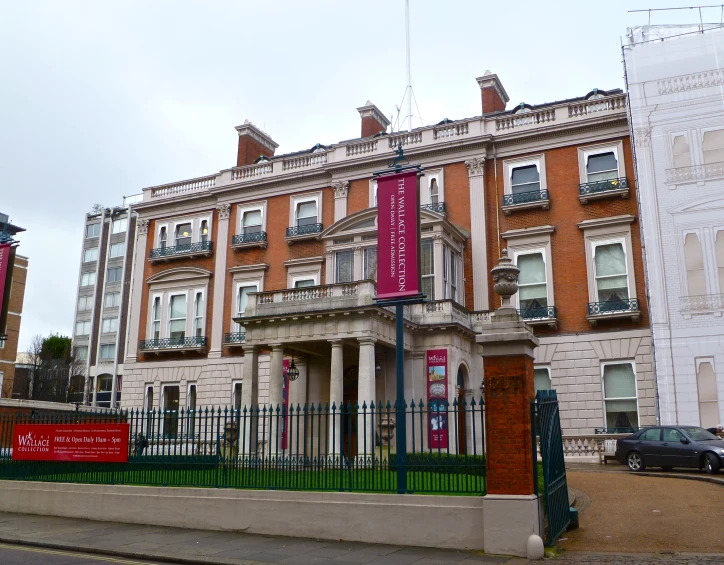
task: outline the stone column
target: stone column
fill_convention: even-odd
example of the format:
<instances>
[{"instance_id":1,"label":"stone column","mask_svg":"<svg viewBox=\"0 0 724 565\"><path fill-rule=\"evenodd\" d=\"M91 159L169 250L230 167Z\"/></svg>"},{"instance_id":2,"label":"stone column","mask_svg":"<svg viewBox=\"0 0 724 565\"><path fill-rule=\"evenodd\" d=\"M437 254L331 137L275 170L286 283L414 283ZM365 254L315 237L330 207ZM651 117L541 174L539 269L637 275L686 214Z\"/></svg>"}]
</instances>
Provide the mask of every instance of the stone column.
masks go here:
<instances>
[{"instance_id":1,"label":"stone column","mask_svg":"<svg viewBox=\"0 0 724 565\"><path fill-rule=\"evenodd\" d=\"M518 555L525 555L528 537L533 534L540 535L538 498L535 494L531 407L534 394L533 358L538 341L510 303L510 296L517 292L517 278L519 270L507 256L507 250L503 250L503 257L492 271L495 291L501 296L503 305L492 316L492 324L475 338L481 346L484 363L485 407L485 422L487 442L486 459L486 488L483 522L484 526L485 552Z\"/></svg>"},{"instance_id":2,"label":"stone column","mask_svg":"<svg viewBox=\"0 0 724 565\"><path fill-rule=\"evenodd\" d=\"M336 222L346 217L347 215L347 202L349 185L349 181L339 181L333 183L333 187L335 196L334 221Z\"/></svg>"},{"instance_id":3,"label":"stone column","mask_svg":"<svg viewBox=\"0 0 724 565\"><path fill-rule=\"evenodd\" d=\"M223 336L224 330L223 326L224 312L224 296L227 277L226 272L229 226L230 204L222 204L217 206L218 216L218 225L216 239L214 243L215 249L215 273L213 285L213 308L209 358L220 358L222 353Z\"/></svg>"},{"instance_id":4,"label":"stone column","mask_svg":"<svg viewBox=\"0 0 724 565\"><path fill-rule=\"evenodd\" d=\"M134 249L132 286L129 301L128 339L126 348L125 363L135 363L137 359L137 355L139 339L140 319L141 303L143 295L144 277L149 220L139 218L137 222L137 230L136 243Z\"/></svg>"},{"instance_id":5,"label":"stone column","mask_svg":"<svg viewBox=\"0 0 724 565\"><path fill-rule=\"evenodd\" d=\"M240 439L242 443L239 450L240 454L249 455L253 455L257 453L257 428L258 388L259 384L258 373L258 348L254 346L243 346L244 358L241 402L242 420L240 424ZM244 410L246 410L246 415L244 418Z\"/></svg>"},{"instance_id":6,"label":"stone column","mask_svg":"<svg viewBox=\"0 0 724 565\"><path fill-rule=\"evenodd\" d=\"M330 340L331 346L330 398L329 401L330 410L334 409L333 416L330 420L329 425L329 451L333 454L340 454L341 434L342 419L340 415L342 411L343 401L343 371L344 367L343 358L343 343L341 339Z\"/></svg>"},{"instance_id":7,"label":"stone column","mask_svg":"<svg viewBox=\"0 0 724 565\"><path fill-rule=\"evenodd\" d=\"M270 416L268 420L267 433L268 448L267 452L271 455L275 455L279 452L281 444L281 417L283 382L283 344L271 344L272 352L271 357L269 381L269 403L268 408Z\"/></svg>"},{"instance_id":8,"label":"stone column","mask_svg":"<svg viewBox=\"0 0 724 565\"><path fill-rule=\"evenodd\" d=\"M375 400L374 396L375 390L375 348L376 338L358 338L360 346L358 372L358 403L359 407L358 420L357 442L358 454L362 455L366 454L371 457L374 451L374 423L371 416L372 412L370 406ZM361 407L366 404L367 408L365 413Z\"/></svg>"},{"instance_id":9,"label":"stone column","mask_svg":"<svg viewBox=\"0 0 724 565\"><path fill-rule=\"evenodd\" d=\"M484 157L476 157L465 162L469 173L470 211L471 216L474 220L471 226L471 236L473 271L473 306L471 310L489 310L487 259L487 248L485 208Z\"/></svg>"}]
</instances>

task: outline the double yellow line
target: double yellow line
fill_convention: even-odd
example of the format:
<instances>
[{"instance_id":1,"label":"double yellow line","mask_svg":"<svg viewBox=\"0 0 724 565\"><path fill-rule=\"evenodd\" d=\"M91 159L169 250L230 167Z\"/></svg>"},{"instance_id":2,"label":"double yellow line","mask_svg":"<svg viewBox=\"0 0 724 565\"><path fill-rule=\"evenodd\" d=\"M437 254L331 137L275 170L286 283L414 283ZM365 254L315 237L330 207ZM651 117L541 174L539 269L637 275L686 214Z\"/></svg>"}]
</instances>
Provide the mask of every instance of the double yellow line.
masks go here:
<instances>
[{"instance_id":1,"label":"double yellow line","mask_svg":"<svg viewBox=\"0 0 724 565\"><path fill-rule=\"evenodd\" d=\"M45 554L76 557L82 559L88 559L126 565L157 565L153 563L130 560L99 555L94 555L79 553L68 551L55 550L32 547L18 545L4 544L0 543L0 549L5 549L17 551L22 551Z\"/></svg>"}]
</instances>

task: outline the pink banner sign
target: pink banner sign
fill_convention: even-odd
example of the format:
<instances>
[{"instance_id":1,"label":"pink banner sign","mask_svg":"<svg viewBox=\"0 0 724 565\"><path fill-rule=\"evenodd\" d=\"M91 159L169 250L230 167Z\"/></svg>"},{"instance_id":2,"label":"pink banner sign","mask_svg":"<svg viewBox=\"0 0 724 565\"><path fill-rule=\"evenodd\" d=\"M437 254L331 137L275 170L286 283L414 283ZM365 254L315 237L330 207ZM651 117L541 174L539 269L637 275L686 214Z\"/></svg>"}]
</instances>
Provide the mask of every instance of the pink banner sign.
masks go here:
<instances>
[{"instance_id":1,"label":"pink banner sign","mask_svg":"<svg viewBox=\"0 0 724 565\"><path fill-rule=\"evenodd\" d=\"M127 462L129 447L129 424L17 424L14 428L12 460L95 462Z\"/></svg>"},{"instance_id":2,"label":"pink banner sign","mask_svg":"<svg viewBox=\"0 0 724 565\"><path fill-rule=\"evenodd\" d=\"M377 298L382 300L410 297L419 295L421 291L419 263L420 235L419 223L420 217L418 178L418 171L409 171L396 174L378 177L377 199L378 203L378 253Z\"/></svg>"},{"instance_id":3,"label":"pink banner sign","mask_svg":"<svg viewBox=\"0 0 724 565\"><path fill-rule=\"evenodd\" d=\"M427 366L428 411L429 427L429 448L437 448L446 449L448 445L448 385L447 362L447 349L436 349L426 351Z\"/></svg>"},{"instance_id":4,"label":"pink banner sign","mask_svg":"<svg viewBox=\"0 0 724 565\"><path fill-rule=\"evenodd\" d=\"M4 292L9 264L11 260L11 246L8 244L0 244L0 317L2 317ZM0 328L0 333L2 333L2 328Z\"/></svg>"}]
</instances>

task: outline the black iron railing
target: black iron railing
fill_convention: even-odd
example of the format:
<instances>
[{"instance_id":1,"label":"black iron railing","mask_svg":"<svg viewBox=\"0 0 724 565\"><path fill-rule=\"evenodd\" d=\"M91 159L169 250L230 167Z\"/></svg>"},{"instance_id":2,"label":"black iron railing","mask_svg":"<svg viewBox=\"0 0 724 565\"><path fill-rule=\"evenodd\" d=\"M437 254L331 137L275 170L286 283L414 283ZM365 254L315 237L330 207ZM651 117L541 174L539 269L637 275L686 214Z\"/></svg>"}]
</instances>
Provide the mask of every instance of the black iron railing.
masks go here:
<instances>
[{"instance_id":1,"label":"black iron railing","mask_svg":"<svg viewBox=\"0 0 724 565\"><path fill-rule=\"evenodd\" d=\"M639 430L639 427L627 426L629 427L596 428L594 430L594 434L628 434L633 433Z\"/></svg>"},{"instance_id":2,"label":"black iron railing","mask_svg":"<svg viewBox=\"0 0 724 565\"><path fill-rule=\"evenodd\" d=\"M397 492L398 466L403 465L408 493L421 493L482 495L486 492L484 445L484 404L479 400L448 403L441 399L429 403L413 402L403 408L408 436L407 456L399 459L395 452L396 410L390 403L368 402L341 405L275 405L164 410L107 411L102 413L0 414L0 479L79 483L148 485L312 491ZM111 423L128 423L128 461L124 463L87 463L60 461L12 460L13 430L16 424L38 424Z\"/></svg>"},{"instance_id":3,"label":"black iron railing","mask_svg":"<svg viewBox=\"0 0 724 565\"><path fill-rule=\"evenodd\" d=\"M286 230L286 237L294 237L304 235L322 233L323 226L320 222L315 224L299 225L298 226L288 227Z\"/></svg>"},{"instance_id":4,"label":"black iron railing","mask_svg":"<svg viewBox=\"0 0 724 565\"><path fill-rule=\"evenodd\" d=\"M588 303L588 315L593 316L593 315L608 314L632 312L639 312L639 304L638 299L616 299L602 302Z\"/></svg>"},{"instance_id":5,"label":"black iron railing","mask_svg":"<svg viewBox=\"0 0 724 565\"><path fill-rule=\"evenodd\" d=\"M192 337L171 338L153 339L140 341L140 350L144 351L153 350L175 349L196 348L203 348L207 346L207 337L203 336L190 336Z\"/></svg>"},{"instance_id":6,"label":"black iron railing","mask_svg":"<svg viewBox=\"0 0 724 565\"><path fill-rule=\"evenodd\" d=\"M535 190L537 191L532 191L510 194L505 194L503 197L503 206L511 206L519 204L529 203L549 200L548 190Z\"/></svg>"},{"instance_id":7,"label":"black iron railing","mask_svg":"<svg viewBox=\"0 0 724 565\"><path fill-rule=\"evenodd\" d=\"M152 249L149 254L149 258L153 259L158 258L168 257L188 254L210 252L212 251L213 247L211 240L204 242L199 242L183 245L168 247L164 247Z\"/></svg>"},{"instance_id":8,"label":"black iron railing","mask_svg":"<svg viewBox=\"0 0 724 565\"><path fill-rule=\"evenodd\" d=\"M446 204L443 202L439 202L434 204L427 204L421 205L421 209L437 213L443 215L447 214L446 208Z\"/></svg>"},{"instance_id":9,"label":"black iron railing","mask_svg":"<svg viewBox=\"0 0 724 565\"><path fill-rule=\"evenodd\" d=\"M237 234L232 237L232 245L238 245L247 243L262 242L267 242L267 233L262 231L263 232L257 232L245 234Z\"/></svg>"},{"instance_id":10,"label":"black iron railing","mask_svg":"<svg viewBox=\"0 0 724 565\"><path fill-rule=\"evenodd\" d=\"M524 320L535 320L556 319L557 315L556 306L540 306L538 307L529 307L518 311L521 316Z\"/></svg>"},{"instance_id":11,"label":"black iron railing","mask_svg":"<svg viewBox=\"0 0 724 565\"><path fill-rule=\"evenodd\" d=\"M245 332L234 332L232 333L226 333L224 337L224 344L241 344L245 343L246 339Z\"/></svg>"},{"instance_id":12,"label":"black iron railing","mask_svg":"<svg viewBox=\"0 0 724 565\"><path fill-rule=\"evenodd\" d=\"M583 196L596 194L604 192L619 190L628 188L628 184L626 176L625 177L617 178L591 182L587 183L583 183L579 185L579 194Z\"/></svg>"}]
</instances>

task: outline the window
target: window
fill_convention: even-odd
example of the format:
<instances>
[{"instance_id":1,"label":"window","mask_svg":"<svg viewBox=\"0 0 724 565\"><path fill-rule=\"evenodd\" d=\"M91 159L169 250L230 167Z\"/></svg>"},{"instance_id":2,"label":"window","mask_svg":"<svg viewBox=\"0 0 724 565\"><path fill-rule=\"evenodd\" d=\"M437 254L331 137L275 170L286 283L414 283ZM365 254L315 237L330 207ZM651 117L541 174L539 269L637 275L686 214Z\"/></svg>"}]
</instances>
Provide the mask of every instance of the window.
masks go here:
<instances>
[{"instance_id":1,"label":"window","mask_svg":"<svg viewBox=\"0 0 724 565\"><path fill-rule=\"evenodd\" d=\"M451 291L450 295L451 299L457 302L461 302L458 295L458 273L460 265L459 253L451 253L452 262L451 267L451 274L450 279Z\"/></svg>"},{"instance_id":2,"label":"window","mask_svg":"<svg viewBox=\"0 0 724 565\"><path fill-rule=\"evenodd\" d=\"M110 375L100 375L97 380L97 392L112 392L113 377Z\"/></svg>"},{"instance_id":3,"label":"window","mask_svg":"<svg viewBox=\"0 0 724 565\"><path fill-rule=\"evenodd\" d=\"M680 443L684 438L683 434L676 429L672 428L663 428L663 441L666 442Z\"/></svg>"},{"instance_id":4,"label":"window","mask_svg":"<svg viewBox=\"0 0 724 565\"><path fill-rule=\"evenodd\" d=\"M241 410L242 394L242 382L235 382L233 386L232 403L234 410Z\"/></svg>"},{"instance_id":5,"label":"window","mask_svg":"<svg viewBox=\"0 0 724 565\"><path fill-rule=\"evenodd\" d=\"M88 272L82 273L81 278L81 286L90 286L95 284L96 280L96 271L91 271L93 272Z\"/></svg>"},{"instance_id":6,"label":"window","mask_svg":"<svg viewBox=\"0 0 724 565\"><path fill-rule=\"evenodd\" d=\"M450 289L449 285L450 277L450 270L451 266L450 263L451 259L450 255L450 251L447 245L443 245L442 251L443 253L443 298L446 299L450 298Z\"/></svg>"},{"instance_id":7,"label":"window","mask_svg":"<svg viewBox=\"0 0 724 565\"><path fill-rule=\"evenodd\" d=\"M178 246L190 245L192 241L192 230L191 223L183 223L176 226L175 237L175 244L178 248Z\"/></svg>"},{"instance_id":8,"label":"window","mask_svg":"<svg viewBox=\"0 0 724 565\"><path fill-rule=\"evenodd\" d=\"M108 274L107 278L107 282L110 283L117 282L121 281L122 277L122 267L115 267L113 268L108 268L107 273Z\"/></svg>"},{"instance_id":9,"label":"window","mask_svg":"<svg viewBox=\"0 0 724 565\"><path fill-rule=\"evenodd\" d=\"M551 384L551 380L549 368L545 367L541 368L534 368L534 376L535 390L549 390L552 388Z\"/></svg>"},{"instance_id":10,"label":"window","mask_svg":"<svg viewBox=\"0 0 724 565\"><path fill-rule=\"evenodd\" d=\"M370 200L369 198L370 207L376 207L378 203L377 200L377 194L378 184L376 179L372 179L370 182Z\"/></svg>"},{"instance_id":11,"label":"window","mask_svg":"<svg viewBox=\"0 0 724 565\"><path fill-rule=\"evenodd\" d=\"M257 233L262 232L262 213L261 208L257 210L250 210L243 213L242 225L243 235Z\"/></svg>"},{"instance_id":12,"label":"window","mask_svg":"<svg viewBox=\"0 0 724 565\"><path fill-rule=\"evenodd\" d=\"M88 358L88 346L76 346L74 349L74 354L75 360L82 361L86 361Z\"/></svg>"},{"instance_id":13,"label":"window","mask_svg":"<svg viewBox=\"0 0 724 565\"><path fill-rule=\"evenodd\" d=\"M516 194L530 192L540 191L540 175L536 164L512 168L511 179L511 193Z\"/></svg>"},{"instance_id":14,"label":"window","mask_svg":"<svg viewBox=\"0 0 724 565\"><path fill-rule=\"evenodd\" d=\"M156 340L160 340L161 318L161 297L157 296L158 297L154 297L152 311L152 325L151 329L152 339Z\"/></svg>"},{"instance_id":15,"label":"window","mask_svg":"<svg viewBox=\"0 0 724 565\"><path fill-rule=\"evenodd\" d=\"M623 431L638 427L637 397L636 380L634 369L632 363L612 363L603 365L603 388L605 411L605 424L611 434L611 429L619 429Z\"/></svg>"},{"instance_id":16,"label":"window","mask_svg":"<svg viewBox=\"0 0 724 565\"><path fill-rule=\"evenodd\" d=\"M430 204L434 205L439 203L439 189L437 179L433 178L430 182Z\"/></svg>"},{"instance_id":17,"label":"window","mask_svg":"<svg viewBox=\"0 0 724 565\"><path fill-rule=\"evenodd\" d=\"M112 244L111 243L109 256L112 258L122 257L125 249L125 244L122 242L118 243Z\"/></svg>"},{"instance_id":18,"label":"window","mask_svg":"<svg viewBox=\"0 0 724 565\"><path fill-rule=\"evenodd\" d=\"M371 247L369 248L365 248L363 252L363 280L377 280L377 247Z\"/></svg>"},{"instance_id":19,"label":"window","mask_svg":"<svg viewBox=\"0 0 724 565\"><path fill-rule=\"evenodd\" d=\"M313 225L318 223L317 208L317 203L315 199L314 201L301 202L297 204L296 211L296 225L299 226Z\"/></svg>"},{"instance_id":20,"label":"window","mask_svg":"<svg viewBox=\"0 0 724 565\"><path fill-rule=\"evenodd\" d=\"M194 329L196 337L202 337L204 334L203 313L204 313L203 295L201 292L197 292L195 297L194 320Z\"/></svg>"},{"instance_id":21,"label":"window","mask_svg":"<svg viewBox=\"0 0 724 565\"><path fill-rule=\"evenodd\" d=\"M86 311L90 311L93 306L93 296L81 296L78 300L78 306L77 310L80 312Z\"/></svg>"},{"instance_id":22,"label":"window","mask_svg":"<svg viewBox=\"0 0 724 565\"><path fill-rule=\"evenodd\" d=\"M434 269L433 246L433 239L423 239L421 243L421 265L422 287L422 292L426 295L428 300L435 300L434 289Z\"/></svg>"},{"instance_id":23,"label":"window","mask_svg":"<svg viewBox=\"0 0 724 565\"><path fill-rule=\"evenodd\" d=\"M698 363L697 372L697 385L699 408L700 427L709 428L717 426L720 422L718 400L716 375L714 371L712 361L702 361Z\"/></svg>"},{"instance_id":24,"label":"window","mask_svg":"<svg viewBox=\"0 0 724 565\"><path fill-rule=\"evenodd\" d=\"M354 280L354 250L348 250L346 251L339 251L335 253L335 283L348 283Z\"/></svg>"},{"instance_id":25,"label":"window","mask_svg":"<svg viewBox=\"0 0 724 565\"><path fill-rule=\"evenodd\" d=\"M316 284L315 280L310 278L311 279L299 279L294 281L294 288L306 288L316 286Z\"/></svg>"},{"instance_id":26,"label":"window","mask_svg":"<svg viewBox=\"0 0 724 565\"><path fill-rule=\"evenodd\" d=\"M4 376L4 371L0 371L0 398L2 398L2 388Z\"/></svg>"},{"instance_id":27,"label":"window","mask_svg":"<svg viewBox=\"0 0 724 565\"><path fill-rule=\"evenodd\" d=\"M145 407L146 411L150 411L154 409L153 386L146 386L145 403Z\"/></svg>"},{"instance_id":28,"label":"window","mask_svg":"<svg viewBox=\"0 0 724 565\"><path fill-rule=\"evenodd\" d=\"M616 154L612 151L588 156L586 166L587 182L593 182L614 179L618 177L618 164Z\"/></svg>"},{"instance_id":29,"label":"window","mask_svg":"<svg viewBox=\"0 0 724 565\"><path fill-rule=\"evenodd\" d=\"M594 250L595 282L598 302L615 302L628 299L628 280L626 258L623 243L617 242L597 245Z\"/></svg>"},{"instance_id":30,"label":"window","mask_svg":"<svg viewBox=\"0 0 724 565\"><path fill-rule=\"evenodd\" d=\"M714 130L705 132L703 138L703 155L705 164L720 162L724 161L724 130Z\"/></svg>"},{"instance_id":31,"label":"window","mask_svg":"<svg viewBox=\"0 0 724 565\"><path fill-rule=\"evenodd\" d=\"M116 343L110 344L101 344L100 349L100 360L112 360L115 358L116 350Z\"/></svg>"},{"instance_id":32,"label":"window","mask_svg":"<svg viewBox=\"0 0 724 565\"><path fill-rule=\"evenodd\" d=\"M178 433L178 415L180 394L178 385L173 386L165 385L163 388L163 408L165 412L164 415L164 435L167 437L176 437Z\"/></svg>"},{"instance_id":33,"label":"window","mask_svg":"<svg viewBox=\"0 0 724 565\"><path fill-rule=\"evenodd\" d=\"M716 235L715 244L715 252L718 270L719 290L720 293L724 294L724 230L719 230Z\"/></svg>"},{"instance_id":34,"label":"window","mask_svg":"<svg viewBox=\"0 0 724 565\"><path fill-rule=\"evenodd\" d=\"M100 235L100 231L101 225L100 223L97 223L93 224L87 225L86 230L86 238L93 238L101 236Z\"/></svg>"},{"instance_id":35,"label":"window","mask_svg":"<svg viewBox=\"0 0 724 565\"><path fill-rule=\"evenodd\" d=\"M170 298L170 312L169 323L170 337L173 339L183 339L185 336L187 308L187 297L184 293L183 295L175 295Z\"/></svg>"},{"instance_id":36,"label":"window","mask_svg":"<svg viewBox=\"0 0 724 565\"><path fill-rule=\"evenodd\" d=\"M519 292L518 297L520 309L522 313L528 312L534 315L534 317L540 317L539 310L548 306L547 293L546 268L544 257L542 252L536 252L518 255L517 260L517 265L520 270L519 279Z\"/></svg>"},{"instance_id":37,"label":"window","mask_svg":"<svg viewBox=\"0 0 724 565\"><path fill-rule=\"evenodd\" d=\"M700 241L695 233L689 233L685 235L684 250L687 279L688 296L702 296L707 294L706 285L706 276L704 268L704 260Z\"/></svg>"},{"instance_id":38,"label":"window","mask_svg":"<svg viewBox=\"0 0 724 565\"><path fill-rule=\"evenodd\" d=\"M113 220L112 225L112 234L115 234L125 232L127 229L128 221L126 217L121 219Z\"/></svg>"},{"instance_id":39,"label":"window","mask_svg":"<svg viewBox=\"0 0 724 565\"><path fill-rule=\"evenodd\" d=\"M109 333L117 331L117 327L118 319L117 317L110 317L108 318L103 318L102 323L102 333Z\"/></svg>"},{"instance_id":40,"label":"window","mask_svg":"<svg viewBox=\"0 0 724 565\"><path fill-rule=\"evenodd\" d=\"M672 149L673 151L673 164L674 168L687 167L691 167L691 159L689 145L686 137L682 135L674 136Z\"/></svg>"},{"instance_id":41,"label":"window","mask_svg":"<svg viewBox=\"0 0 724 565\"><path fill-rule=\"evenodd\" d=\"M188 386L187 403L187 407L190 412L196 410L197 391L197 387L194 383Z\"/></svg>"},{"instance_id":42,"label":"window","mask_svg":"<svg viewBox=\"0 0 724 565\"><path fill-rule=\"evenodd\" d=\"M647 430L641 435L639 439L645 441L661 441L661 428L652 428Z\"/></svg>"},{"instance_id":43,"label":"window","mask_svg":"<svg viewBox=\"0 0 724 565\"><path fill-rule=\"evenodd\" d=\"M159 247L162 248L166 248L167 244L167 229L165 226L160 228L159 235Z\"/></svg>"},{"instance_id":44,"label":"window","mask_svg":"<svg viewBox=\"0 0 724 565\"><path fill-rule=\"evenodd\" d=\"M237 302L237 310L238 316L244 316L246 308L247 308L249 299L249 294L253 293L258 292L258 287L258 284L248 285L238 287Z\"/></svg>"},{"instance_id":45,"label":"window","mask_svg":"<svg viewBox=\"0 0 724 565\"><path fill-rule=\"evenodd\" d=\"M75 335L80 336L89 335L91 322L89 321L80 321L76 322L76 326Z\"/></svg>"},{"instance_id":46,"label":"window","mask_svg":"<svg viewBox=\"0 0 724 565\"><path fill-rule=\"evenodd\" d=\"M86 248L84 251L83 262L92 262L97 261L98 257L98 247L94 247L90 248Z\"/></svg>"},{"instance_id":47,"label":"window","mask_svg":"<svg viewBox=\"0 0 724 565\"><path fill-rule=\"evenodd\" d=\"M105 296L104 306L107 308L114 307L118 307L120 304L120 292L107 292Z\"/></svg>"},{"instance_id":48,"label":"window","mask_svg":"<svg viewBox=\"0 0 724 565\"><path fill-rule=\"evenodd\" d=\"M200 225L199 232L200 230L199 237L199 241L203 242L207 242L209 237L208 221L207 220L203 220Z\"/></svg>"}]
</instances>

